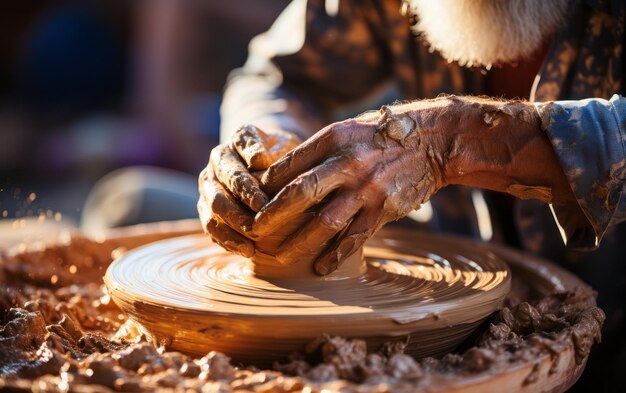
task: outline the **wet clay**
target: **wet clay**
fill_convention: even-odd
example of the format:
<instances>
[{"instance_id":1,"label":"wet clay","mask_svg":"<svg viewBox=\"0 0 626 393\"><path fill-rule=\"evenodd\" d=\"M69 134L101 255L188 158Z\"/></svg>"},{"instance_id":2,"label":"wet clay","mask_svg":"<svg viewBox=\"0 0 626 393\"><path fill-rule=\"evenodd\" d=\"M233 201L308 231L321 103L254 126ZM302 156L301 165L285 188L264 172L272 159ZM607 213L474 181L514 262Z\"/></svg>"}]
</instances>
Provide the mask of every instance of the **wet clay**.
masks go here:
<instances>
[{"instance_id":1,"label":"wet clay","mask_svg":"<svg viewBox=\"0 0 626 393\"><path fill-rule=\"evenodd\" d=\"M360 340L329 336L321 336L270 369L243 367L219 352L211 352L195 358L173 351L167 346L156 349L113 303L101 284L100 277L111 261L111 255L166 235L160 234L146 239L129 238L100 242L75 237L68 244L31 250L27 248L0 255L0 387L15 391L48 390L94 391L178 391L182 390L205 391L331 391L478 391L564 391L579 377L594 342L599 341L604 315L595 305L595 293L580 280L559 268L540 259L499 246L487 246L510 265L512 274L512 289L505 299L505 307L486 320L475 333L454 350L440 358L429 357L419 360L405 354L406 342L395 341L377 347ZM423 235L409 231L393 231L386 227L368 244L381 248L391 240L408 243L410 239L440 243L451 241L469 249L485 249L485 245L462 240Z\"/></svg>"},{"instance_id":2,"label":"wet clay","mask_svg":"<svg viewBox=\"0 0 626 393\"><path fill-rule=\"evenodd\" d=\"M444 354L453 348L483 320L500 307L510 288L510 273L506 264L492 253L457 246L445 241L404 242L388 239L387 243L365 248L365 259L357 254L328 276L317 276L309 266L290 265L274 267L231 254L213 245L205 236L197 235L157 242L130 252L112 264L104 279L113 300L157 342L165 342L171 348L193 354L201 354L218 349L240 362L265 365L286 357L323 333L361 338L374 347L387 340L394 339L407 342L407 352L418 357Z\"/></svg>"}]
</instances>

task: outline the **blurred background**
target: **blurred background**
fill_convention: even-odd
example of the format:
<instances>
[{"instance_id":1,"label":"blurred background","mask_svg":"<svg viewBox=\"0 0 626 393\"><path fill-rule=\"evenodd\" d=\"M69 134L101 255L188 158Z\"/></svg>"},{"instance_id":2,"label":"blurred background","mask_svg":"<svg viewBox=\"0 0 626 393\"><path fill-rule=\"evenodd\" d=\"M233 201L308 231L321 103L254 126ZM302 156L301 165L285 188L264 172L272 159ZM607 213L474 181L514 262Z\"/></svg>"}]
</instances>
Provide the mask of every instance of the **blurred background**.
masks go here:
<instances>
[{"instance_id":1,"label":"blurred background","mask_svg":"<svg viewBox=\"0 0 626 393\"><path fill-rule=\"evenodd\" d=\"M90 1L39 0L35 1L4 1L0 7L0 194L0 247L62 235L68 229L94 234L107 228L137 223L197 217L197 175L206 164L210 150L218 143L220 96L229 71L244 64L249 39L268 28L289 0L183 0ZM576 254L577 265L565 265L601 290L599 301L609 316L605 328L606 343L595 351L580 386L582 392L595 385L603 372L613 367L612 358L623 364L623 307L611 308L610 300L624 285L616 262L623 253L618 242L610 241L607 234L602 249L594 254ZM491 227L487 204L480 191L466 194L467 203L459 203L458 196L436 195L440 210L451 212L448 232L468 234L488 241L497 231ZM421 223L429 222L435 212L428 205L410 217ZM543 206L545 220L542 224L555 236L559 236L547 207ZM463 210L465 205L476 209L475 216ZM476 222L463 221L465 216L477 218ZM500 201L509 207L510 198ZM550 258L560 261L556 253Z\"/></svg>"},{"instance_id":2,"label":"blurred background","mask_svg":"<svg viewBox=\"0 0 626 393\"><path fill-rule=\"evenodd\" d=\"M88 231L109 225L124 225L123 220L153 221L197 216L194 200L187 202L190 187L195 188L195 178L206 163L210 150L218 141L220 95L229 72L245 62L248 41L255 35L267 29L286 4L287 0L242 0L227 2L213 0L78 1L43 0L36 2L5 2L0 13L0 187L0 211L4 226L25 227L27 215L45 221L85 227ZM157 199L132 194L147 188L161 194ZM143 208L125 206L124 200L141 197ZM90 211L103 206L110 211L97 217ZM118 185L123 183L125 190L120 194Z\"/></svg>"}]
</instances>

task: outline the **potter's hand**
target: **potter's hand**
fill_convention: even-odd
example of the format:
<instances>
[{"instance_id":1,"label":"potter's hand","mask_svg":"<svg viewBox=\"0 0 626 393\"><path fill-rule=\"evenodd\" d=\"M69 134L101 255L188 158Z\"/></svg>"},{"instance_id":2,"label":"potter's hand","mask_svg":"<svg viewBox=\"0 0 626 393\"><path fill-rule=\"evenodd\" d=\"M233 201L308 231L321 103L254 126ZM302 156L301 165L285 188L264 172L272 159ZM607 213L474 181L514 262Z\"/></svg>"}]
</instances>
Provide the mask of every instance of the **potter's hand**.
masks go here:
<instances>
[{"instance_id":1,"label":"potter's hand","mask_svg":"<svg viewBox=\"0 0 626 393\"><path fill-rule=\"evenodd\" d=\"M281 264L312 262L317 273L326 274L336 269L342 261L354 252L385 223L401 218L424 202L444 184L442 168L444 158L442 154L447 144L445 133L438 129L439 121L431 115L437 102L424 102L421 109L410 112L384 107L380 112L333 124L322 130L274 164L264 174L262 181L269 193L278 192L272 200L260 210L253 227L255 233L262 237L271 233L322 202L323 206L316 208L315 217L284 241L277 250L276 257Z\"/></svg>"},{"instance_id":2,"label":"potter's hand","mask_svg":"<svg viewBox=\"0 0 626 393\"><path fill-rule=\"evenodd\" d=\"M379 114L371 114L329 126L271 166L261 179L270 195L281 189L272 200L260 210L253 225L254 231L260 235L266 234L321 202L323 206L317 207L314 219L288 238L278 249L277 258L284 263L312 260L318 273L325 274L337 268L339 264L385 223L403 216L426 200L440 188L448 184L461 184L508 193L523 199L537 199L555 206L577 207L576 200L549 140L541 126L541 119L532 104L520 101L502 101L479 97L444 97L437 99L384 107ZM570 224L575 227L583 214L572 218Z\"/></svg>"},{"instance_id":3,"label":"potter's hand","mask_svg":"<svg viewBox=\"0 0 626 393\"><path fill-rule=\"evenodd\" d=\"M257 179L252 172L266 169L279 158L300 143L299 138L289 132L281 131L264 132L253 126L243 126L228 143L219 145L212 150L208 165L199 176L199 185L200 197L198 203L199 216L205 231L218 244L230 251L249 257L254 254L254 245L250 233L254 215L269 199L260 187Z\"/></svg>"}]
</instances>

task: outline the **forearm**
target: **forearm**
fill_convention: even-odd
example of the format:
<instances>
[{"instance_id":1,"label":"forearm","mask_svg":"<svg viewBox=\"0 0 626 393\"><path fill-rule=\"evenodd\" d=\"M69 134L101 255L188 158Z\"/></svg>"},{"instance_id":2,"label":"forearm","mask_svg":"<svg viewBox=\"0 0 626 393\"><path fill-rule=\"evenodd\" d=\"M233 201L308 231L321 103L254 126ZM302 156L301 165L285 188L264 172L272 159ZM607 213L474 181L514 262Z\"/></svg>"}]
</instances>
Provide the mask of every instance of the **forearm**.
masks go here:
<instances>
[{"instance_id":1,"label":"forearm","mask_svg":"<svg viewBox=\"0 0 626 393\"><path fill-rule=\"evenodd\" d=\"M268 31L254 38L250 43L248 59L243 67L233 71L229 77L221 109L221 127L220 138L223 143L230 140L233 135L242 125L251 124L268 133L276 130L292 132L301 140L305 140L320 129L326 124L319 106L306 101L305 94L293 92L293 87L287 87L291 78L295 78L314 85L315 81L309 75L300 75L300 71L307 68L297 64L303 40L306 46L307 40L302 22L306 20L307 1L299 0L291 3L283 12ZM285 72L285 68L295 70Z\"/></svg>"},{"instance_id":2,"label":"forearm","mask_svg":"<svg viewBox=\"0 0 626 393\"><path fill-rule=\"evenodd\" d=\"M414 120L418 134L429 143L435 144L430 155L431 164L439 167L442 173L442 185L460 184L507 193L523 199L538 199L547 203L565 204L575 200L560 164L547 136L542 130L539 115L532 104L524 102L497 101L492 99L473 97L445 97L432 100L415 102L391 107L391 113L405 113Z\"/></svg>"},{"instance_id":3,"label":"forearm","mask_svg":"<svg viewBox=\"0 0 626 393\"><path fill-rule=\"evenodd\" d=\"M481 98L465 97L452 99L452 118L458 118L459 129L455 130L450 145L450 160L447 178L449 183L463 184L507 193L522 199L537 199L547 203L564 204L575 202L575 199L556 154L546 134L542 129L539 116L533 104L519 101L498 101Z\"/></svg>"},{"instance_id":4,"label":"forearm","mask_svg":"<svg viewBox=\"0 0 626 393\"><path fill-rule=\"evenodd\" d=\"M290 131L296 133L303 141L331 122L335 111L342 106L351 104L371 94L373 89L392 75L393 70L381 32L386 31L389 20L381 17L379 5L375 2L341 1L336 15L329 15L323 1L294 0L290 3L268 31L254 38L250 43L248 59L244 67L231 75L222 106L222 141L226 141L242 124L249 123L267 131L274 130ZM402 23L402 18L391 4L395 18L394 23ZM375 23L369 15L376 16L380 23Z\"/></svg>"}]
</instances>

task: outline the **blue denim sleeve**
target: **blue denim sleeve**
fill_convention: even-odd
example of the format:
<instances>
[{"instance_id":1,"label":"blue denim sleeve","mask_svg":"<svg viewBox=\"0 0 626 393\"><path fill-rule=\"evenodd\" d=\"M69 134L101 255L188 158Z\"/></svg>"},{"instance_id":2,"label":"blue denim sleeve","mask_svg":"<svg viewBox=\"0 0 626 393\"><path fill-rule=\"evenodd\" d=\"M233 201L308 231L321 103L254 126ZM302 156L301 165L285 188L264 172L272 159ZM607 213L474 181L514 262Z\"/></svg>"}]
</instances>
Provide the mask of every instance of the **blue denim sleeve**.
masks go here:
<instances>
[{"instance_id":1,"label":"blue denim sleeve","mask_svg":"<svg viewBox=\"0 0 626 393\"><path fill-rule=\"evenodd\" d=\"M575 101L560 101L536 104L541 120L543 129L547 133L578 202L577 206L552 204L552 209L567 245L579 249L596 249L609 225L626 220L626 196L622 198L626 173L626 98L615 94L609 101L602 99L590 99Z\"/></svg>"}]
</instances>

